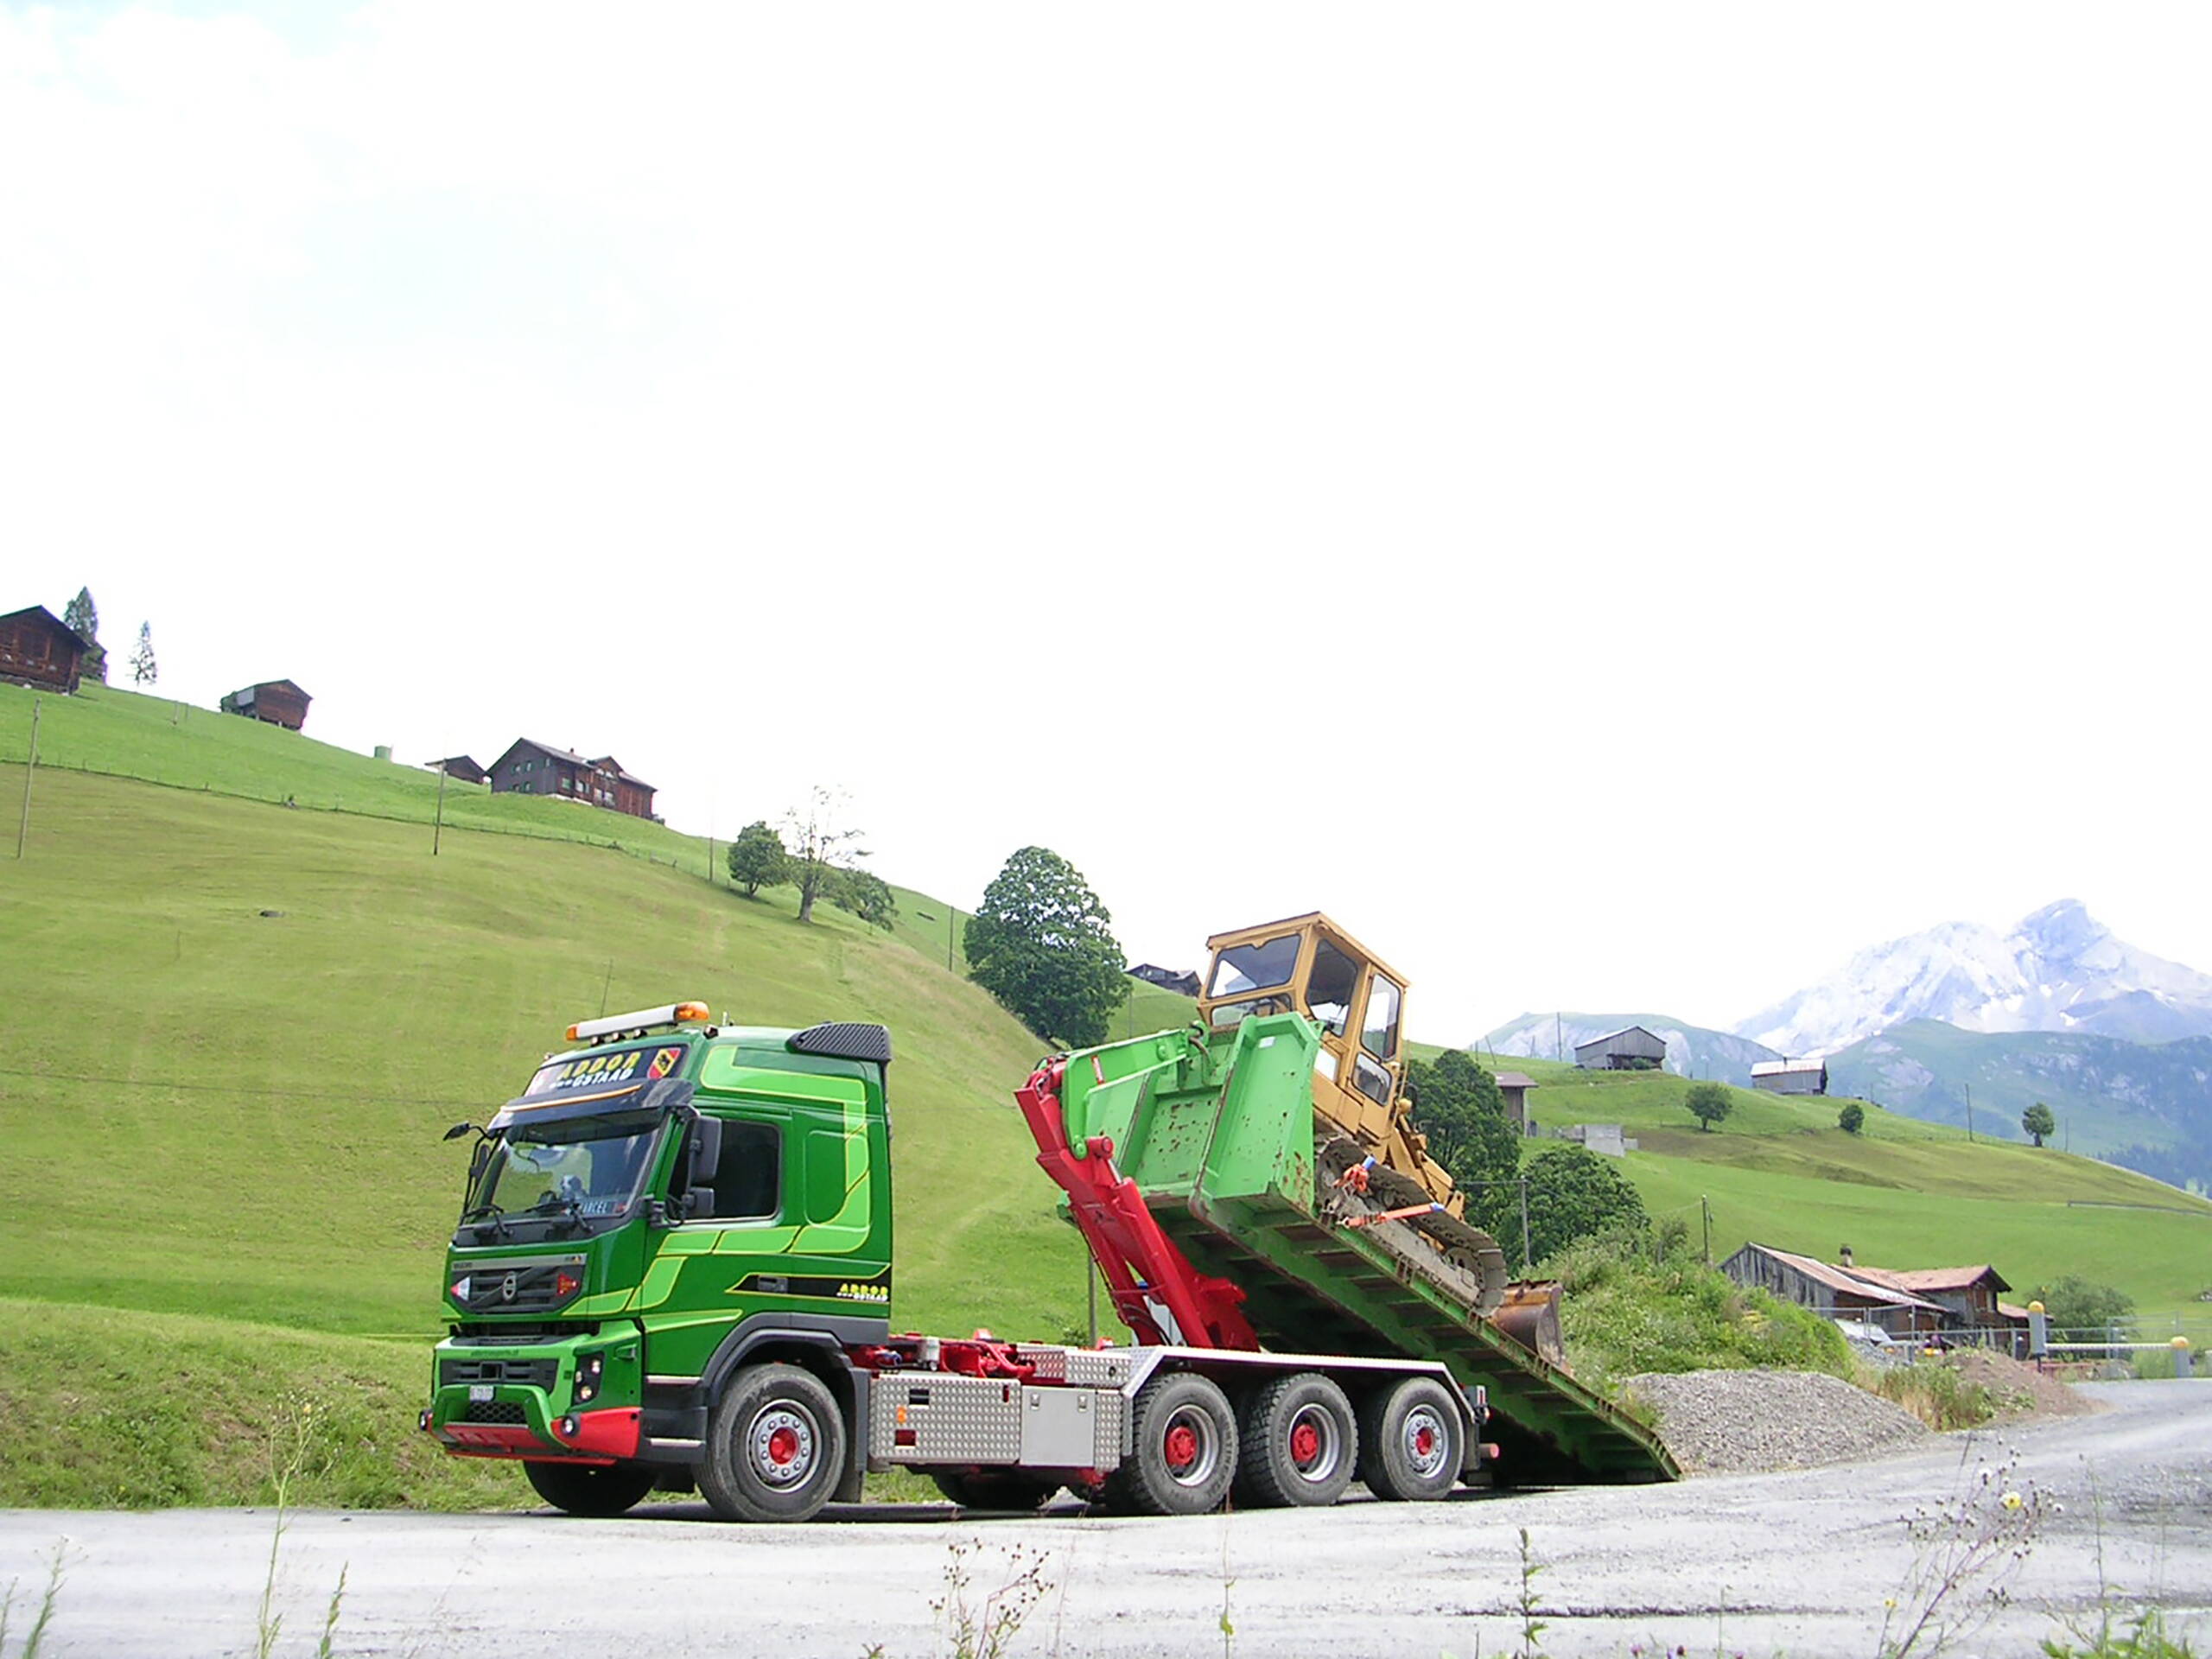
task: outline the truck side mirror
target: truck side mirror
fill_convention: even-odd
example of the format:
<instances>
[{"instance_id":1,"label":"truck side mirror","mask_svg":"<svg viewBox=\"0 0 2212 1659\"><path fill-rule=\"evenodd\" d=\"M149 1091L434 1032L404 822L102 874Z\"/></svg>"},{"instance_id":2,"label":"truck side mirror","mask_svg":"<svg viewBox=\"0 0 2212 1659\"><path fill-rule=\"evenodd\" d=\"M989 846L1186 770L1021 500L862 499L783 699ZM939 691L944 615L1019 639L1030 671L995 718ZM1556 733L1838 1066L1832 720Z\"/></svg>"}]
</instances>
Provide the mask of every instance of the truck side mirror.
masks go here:
<instances>
[{"instance_id":1,"label":"truck side mirror","mask_svg":"<svg viewBox=\"0 0 2212 1659\"><path fill-rule=\"evenodd\" d=\"M690 1189L684 1204L683 1218L688 1220L712 1218L715 1212L715 1194L714 1187L694 1185Z\"/></svg>"},{"instance_id":2,"label":"truck side mirror","mask_svg":"<svg viewBox=\"0 0 2212 1659\"><path fill-rule=\"evenodd\" d=\"M713 1181L721 1158L723 1126L721 1119L702 1116L692 1125L687 1185L696 1189L702 1183Z\"/></svg>"},{"instance_id":3,"label":"truck side mirror","mask_svg":"<svg viewBox=\"0 0 2212 1659\"><path fill-rule=\"evenodd\" d=\"M468 1179L472 1187L480 1176L489 1160L491 1147L489 1141L480 1140L473 1148Z\"/></svg>"}]
</instances>

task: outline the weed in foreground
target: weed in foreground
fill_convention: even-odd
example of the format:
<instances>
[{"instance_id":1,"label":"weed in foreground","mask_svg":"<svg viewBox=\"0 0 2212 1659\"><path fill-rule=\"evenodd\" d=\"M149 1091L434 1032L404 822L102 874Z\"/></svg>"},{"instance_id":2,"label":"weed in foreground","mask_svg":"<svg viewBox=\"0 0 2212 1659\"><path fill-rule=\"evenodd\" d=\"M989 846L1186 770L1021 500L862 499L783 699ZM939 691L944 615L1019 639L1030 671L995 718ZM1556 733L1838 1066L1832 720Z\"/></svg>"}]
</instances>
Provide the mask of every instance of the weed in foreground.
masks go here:
<instances>
[{"instance_id":1,"label":"weed in foreground","mask_svg":"<svg viewBox=\"0 0 2212 1659\"><path fill-rule=\"evenodd\" d=\"M1876 1649L1879 1659L1904 1659L1914 1654L1932 1656L1980 1629L2010 1603L2010 1581L2028 1555L2044 1516L2056 1507L2028 1484L2016 1480L2017 1458L2009 1452L2001 1463L1966 1467L1975 1444L1971 1438L1962 1449L1960 1484L1949 1498L1932 1508L1921 1507L1904 1519L1914 1549L1913 1561L1898 1594L1887 1599Z\"/></svg>"},{"instance_id":2,"label":"weed in foreground","mask_svg":"<svg viewBox=\"0 0 2212 1659\"><path fill-rule=\"evenodd\" d=\"M288 1503L291 1490L315 1453L319 1427L315 1401L302 1395L288 1398L273 1430L268 1449L270 1483L274 1492L275 1520L257 1618L256 1659L270 1659L282 1629L283 1617L274 1607L281 1544L288 1528ZM338 1583L327 1605L317 1651L319 1659L329 1659L349 1569L342 1567Z\"/></svg>"},{"instance_id":3,"label":"weed in foreground","mask_svg":"<svg viewBox=\"0 0 2212 1659\"><path fill-rule=\"evenodd\" d=\"M39 1599L19 1659L37 1659L53 1618L66 1573L67 1540L55 1544L45 1587ZM3 1653L18 1593L18 1582L11 1581L0 1599L0 1653Z\"/></svg>"},{"instance_id":4,"label":"weed in foreground","mask_svg":"<svg viewBox=\"0 0 2212 1659\"><path fill-rule=\"evenodd\" d=\"M982 1553L982 1541L973 1539L949 1545L949 1559L943 1571L944 1592L930 1602L944 1659L1006 1659L1025 1621L1053 1587L1044 1572L1048 1557L1042 1552L1018 1543L1008 1549L1005 1572L998 1586L977 1599L970 1560ZM864 1659L886 1659L887 1649L879 1643L866 1649Z\"/></svg>"}]
</instances>

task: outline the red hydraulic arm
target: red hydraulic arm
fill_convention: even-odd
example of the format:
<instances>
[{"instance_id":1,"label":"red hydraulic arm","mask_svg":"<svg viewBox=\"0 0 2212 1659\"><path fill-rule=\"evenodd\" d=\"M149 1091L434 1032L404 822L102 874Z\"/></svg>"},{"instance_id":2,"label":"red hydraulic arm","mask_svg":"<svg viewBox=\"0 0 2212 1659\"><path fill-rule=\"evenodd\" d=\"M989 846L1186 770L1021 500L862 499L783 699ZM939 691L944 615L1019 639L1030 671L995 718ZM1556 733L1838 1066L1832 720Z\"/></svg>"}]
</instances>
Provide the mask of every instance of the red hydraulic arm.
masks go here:
<instances>
[{"instance_id":1,"label":"red hydraulic arm","mask_svg":"<svg viewBox=\"0 0 2212 1659\"><path fill-rule=\"evenodd\" d=\"M1109 1136L1091 1137L1079 1158L1069 1141L1060 1093L1065 1062L1056 1061L1034 1072L1015 1099L1040 1149L1037 1162L1069 1196L1071 1215L1103 1274L1119 1315L1142 1343L1258 1351L1262 1343L1239 1309L1245 1293L1229 1281L1202 1274L1159 1227L1135 1181L1122 1176L1113 1164L1114 1147Z\"/></svg>"}]
</instances>

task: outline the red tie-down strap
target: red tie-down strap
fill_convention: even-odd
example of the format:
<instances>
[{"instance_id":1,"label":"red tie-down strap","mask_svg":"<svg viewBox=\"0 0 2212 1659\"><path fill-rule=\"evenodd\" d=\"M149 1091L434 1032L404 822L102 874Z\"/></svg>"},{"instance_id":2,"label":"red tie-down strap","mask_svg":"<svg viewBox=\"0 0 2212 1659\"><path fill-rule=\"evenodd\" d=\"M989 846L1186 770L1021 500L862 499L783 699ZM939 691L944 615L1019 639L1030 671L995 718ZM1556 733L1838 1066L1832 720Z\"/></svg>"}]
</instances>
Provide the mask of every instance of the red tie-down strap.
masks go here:
<instances>
[{"instance_id":1,"label":"red tie-down strap","mask_svg":"<svg viewBox=\"0 0 2212 1659\"><path fill-rule=\"evenodd\" d=\"M1061 1096L1065 1060L1039 1069L1015 1096L1039 1150L1038 1164L1069 1196L1071 1216L1103 1273L1116 1312L1141 1342L1257 1351L1262 1344L1239 1308L1245 1293L1229 1281L1202 1274L1161 1230L1135 1184L1116 1169L1110 1138L1091 1137L1079 1158L1068 1140ZM1173 1328L1169 1329L1158 1316L1164 1308Z\"/></svg>"}]
</instances>

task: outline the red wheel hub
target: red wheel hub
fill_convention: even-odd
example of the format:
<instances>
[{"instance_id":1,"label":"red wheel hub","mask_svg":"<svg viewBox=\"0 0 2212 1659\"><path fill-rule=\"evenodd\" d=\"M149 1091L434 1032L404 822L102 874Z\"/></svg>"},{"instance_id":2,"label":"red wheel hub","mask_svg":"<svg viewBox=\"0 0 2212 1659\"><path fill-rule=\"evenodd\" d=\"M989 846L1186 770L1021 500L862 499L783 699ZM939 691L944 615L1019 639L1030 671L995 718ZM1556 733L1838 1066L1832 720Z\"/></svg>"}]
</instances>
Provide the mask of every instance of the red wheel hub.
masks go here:
<instances>
[{"instance_id":1,"label":"red wheel hub","mask_svg":"<svg viewBox=\"0 0 2212 1659\"><path fill-rule=\"evenodd\" d=\"M1312 1423L1301 1421L1294 1427L1290 1438L1290 1452L1294 1461L1301 1466L1312 1465L1319 1457L1321 1448L1320 1434Z\"/></svg>"},{"instance_id":2,"label":"red wheel hub","mask_svg":"<svg viewBox=\"0 0 2212 1659\"><path fill-rule=\"evenodd\" d=\"M1178 1424L1169 1429L1165 1438L1164 1451L1166 1461L1171 1468L1180 1470L1188 1468L1196 1462L1199 1451L1198 1437L1187 1425Z\"/></svg>"},{"instance_id":3,"label":"red wheel hub","mask_svg":"<svg viewBox=\"0 0 2212 1659\"><path fill-rule=\"evenodd\" d=\"M779 1465L788 1465L795 1460L800 1451L799 1438L796 1431L789 1427L779 1427L771 1433L767 1446L768 1455L773 1463Z\"/></svg>"},{"instance_id":4,"label":"red wheel hub","mask_svg":"<svg viewBox=\"0 0 2212 1659\"><path fill-rule=\"evenodd\" d=\"M1436 1447L1436 1438L1434 1430L1427 1425L1423 1425L1416 1430L1414 1438L1414 1448L1418 1455L1424 1459L1433 1454Z\"/></svg>"}]
</instances>

